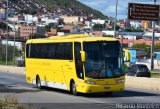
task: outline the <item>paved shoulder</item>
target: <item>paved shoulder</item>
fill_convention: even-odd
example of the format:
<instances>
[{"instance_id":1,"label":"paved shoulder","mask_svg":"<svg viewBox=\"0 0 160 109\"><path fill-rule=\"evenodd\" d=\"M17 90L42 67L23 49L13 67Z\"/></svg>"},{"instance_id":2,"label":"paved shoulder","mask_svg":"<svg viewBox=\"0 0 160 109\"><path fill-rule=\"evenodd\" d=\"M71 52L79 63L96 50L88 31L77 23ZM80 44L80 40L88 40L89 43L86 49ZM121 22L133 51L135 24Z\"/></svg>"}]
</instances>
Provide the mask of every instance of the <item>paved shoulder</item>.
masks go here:
<instances>
[{"instance_id":1,"label":"paved shoulder","mask_svg":"<svg viewBox=\"0 0 160 109\"><path fill-rule=\"evenodd\" d=\"M25 73L25 67L21 67L11 66L4 66L0 65L0 72L7 73L11 73L20 74L24 75Z\"/></svg>"}]
</instances>

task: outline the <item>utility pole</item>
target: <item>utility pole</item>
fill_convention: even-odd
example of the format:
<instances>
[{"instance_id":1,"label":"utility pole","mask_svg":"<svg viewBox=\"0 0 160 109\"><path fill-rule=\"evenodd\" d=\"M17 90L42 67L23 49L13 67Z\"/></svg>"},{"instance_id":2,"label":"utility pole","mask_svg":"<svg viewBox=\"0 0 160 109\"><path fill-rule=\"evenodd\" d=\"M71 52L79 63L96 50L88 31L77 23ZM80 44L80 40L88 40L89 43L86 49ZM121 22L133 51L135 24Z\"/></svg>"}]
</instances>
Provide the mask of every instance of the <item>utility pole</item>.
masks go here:
<instances>
[{"instance_id":1,"label":"utility pole","mask_svg":"<svg viewBox=\"0 0 160 109\"><path fill-rule=\"evenodd\" d=\"M14 24L12 24L14 27L15 32L14 37L14 42L13 55L13 63L15 66L15 39L16 35L17 31L16 33L16 28Z\"/></svg>"},{"instance_id":2,"label":"utility pole","mask_svg":"<svg viewBox=\"0 0 160 109\"><path fill-rule=\"evenodd\" d=\"M116 13L114 23L114 37L116 37L116 30L117 18L117 12L118 0L116 0Z\"/></svg>"},{"instance_id":3,"label":"utility pole","mask_svg":"<svg viewBox=\"0 0 160 109\"><path fill-rule=\"evenodd\" d=\"M33 38L33 25L31 25L32 30L31 39Z\"/></svg>"},{"instance_id":4,"label":"utility pole","mask_svg":"<svg viewBox=\"0 0 160 109\"><path fill-rule=\"evenodd\" d=\"M8 64L8 38L9 34L8 29L8 24L7 24L6 28L7 32L6 39L6 67ZM6 21L8 22L8 0L7 0L6 13Z\"/></svg>"},{"instance_id":5,"label":"utility pole","mask_svg":"<svg viewBox=\"0 0 160 109\"><path fill-rule=\"evenodd\" d=\"M155 31L155 21L153 21L152 24L153 26L152 37L151 50L151 68L149 69L153 70L154 68L154 45ZM154 0L154 6L156 4L157 0Z\"/></svg>"}]
</instances>

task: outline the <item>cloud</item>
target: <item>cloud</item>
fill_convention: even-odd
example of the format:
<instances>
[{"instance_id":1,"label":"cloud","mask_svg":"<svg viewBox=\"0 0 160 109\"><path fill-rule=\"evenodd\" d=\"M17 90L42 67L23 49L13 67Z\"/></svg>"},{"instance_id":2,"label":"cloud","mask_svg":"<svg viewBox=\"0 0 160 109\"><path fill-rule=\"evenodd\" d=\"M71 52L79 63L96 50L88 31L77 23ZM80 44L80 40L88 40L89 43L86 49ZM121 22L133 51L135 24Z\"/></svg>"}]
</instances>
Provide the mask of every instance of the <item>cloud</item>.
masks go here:
<instances>
[{"instance_id":1,"label":"cloud","mask_svg":"<svg viewBox=\"0 0 160 109\"><path fill-rule=\"evenodd\" d=\"M111 17L115 17L116 7L116 0L97 0L99 1L95 0L78 0L81 2L93 8L94 9L98 10L103 13L103 14ZM128 7L128 3L131 2L133 2L133 1L129 0L118 0L117 15L118 18L127 18ZM134 3L142 3L149 4L153 4L153 0L134 0L134 1ZM160 2L160 0L156 3L159 4Z\"/></svg>"}]
</instances>

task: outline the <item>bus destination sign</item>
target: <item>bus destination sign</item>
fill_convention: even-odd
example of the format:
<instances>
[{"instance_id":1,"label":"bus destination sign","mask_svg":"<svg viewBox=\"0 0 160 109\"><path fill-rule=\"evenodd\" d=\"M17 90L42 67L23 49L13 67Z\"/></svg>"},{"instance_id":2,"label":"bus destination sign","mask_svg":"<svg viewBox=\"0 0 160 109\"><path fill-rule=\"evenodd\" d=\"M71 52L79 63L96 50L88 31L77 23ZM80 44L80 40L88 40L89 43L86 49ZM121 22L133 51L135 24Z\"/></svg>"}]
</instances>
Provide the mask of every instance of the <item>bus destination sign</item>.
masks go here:
<instances>
[{"instance_id":1,"label":"bus destination sign","mask_svg":"<svg viewBox=\"0 0 160 109\"><path fill-rule=\"evenodd\" d=\"M143 20L154 21L158 21L159 17L159 5L144 4L130 3L129 2L128 11L128 19L131 20Z\"/></svg>"}]
</instances>

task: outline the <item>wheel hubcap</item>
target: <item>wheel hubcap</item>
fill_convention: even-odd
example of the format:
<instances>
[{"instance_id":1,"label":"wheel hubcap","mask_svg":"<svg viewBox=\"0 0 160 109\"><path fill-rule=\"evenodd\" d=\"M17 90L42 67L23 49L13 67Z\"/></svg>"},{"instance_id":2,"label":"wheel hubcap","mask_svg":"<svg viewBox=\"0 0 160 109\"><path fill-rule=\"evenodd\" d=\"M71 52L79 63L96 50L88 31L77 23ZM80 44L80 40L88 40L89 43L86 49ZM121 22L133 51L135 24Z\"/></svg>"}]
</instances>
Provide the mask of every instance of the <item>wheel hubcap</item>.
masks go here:
<instances>
[{"instance_id":1,"label":"wheel hubcap","mask_svg":"<svg viewBox=\"0 0 160 109\"><path fill-rule=\"evenodd\" d=\"M37 85L39 89L41 86L41 84L39 80L38 79Z\"/></svg>"},{"instance_id":2,"label":"wheel hubcap","mask_svg":"<svg viewBox=\"0 0 160 109\"><path fill-rule=\"evenodd\" d=\"M76 94L76 86L73 82L72 89L73 94Z\"/></svg>"},{"instance_id":3,"label":"wheel hubcap","mask_svg":"<svg viewBox=\"0 0 160 109\"><path fill-rule=\"evenodd\" d=\"M38 83L38 87L40 87L40 83Z\"/></svg>"},{"instance_id":4,"label":"wheel hubcap","mask_svg":"<svg viewBox=\"0 0 160 109\"><path fill-rule=\"evenodd\" d=\"M76 90L75 85L73 85L73 92L77 91Z\"/></svg>"}]
</instances>

